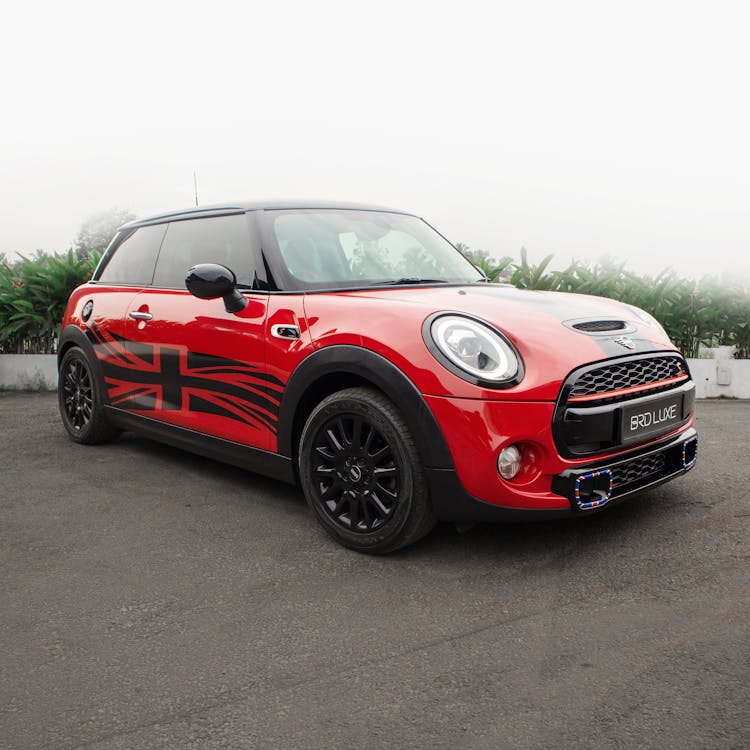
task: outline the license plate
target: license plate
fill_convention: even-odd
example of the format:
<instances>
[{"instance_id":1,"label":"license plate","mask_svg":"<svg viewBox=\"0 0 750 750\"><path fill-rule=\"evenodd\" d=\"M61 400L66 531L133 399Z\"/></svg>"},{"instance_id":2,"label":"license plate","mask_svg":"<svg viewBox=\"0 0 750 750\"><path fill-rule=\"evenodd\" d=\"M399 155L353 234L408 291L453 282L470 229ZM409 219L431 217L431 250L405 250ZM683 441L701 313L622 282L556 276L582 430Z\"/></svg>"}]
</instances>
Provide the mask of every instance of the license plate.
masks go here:
<instances>
[{"instance_id":1,"label":"license plate","mask_svg":"<svg viewBox=\"0 0 750 750\"><path fill-rule=\"evenodd\" d=\"M626 444L667 432L682 421L682 410L683 394L678 394L643 403L623 407L621 418L621 443Z\"/></svg>"}]
</instances>

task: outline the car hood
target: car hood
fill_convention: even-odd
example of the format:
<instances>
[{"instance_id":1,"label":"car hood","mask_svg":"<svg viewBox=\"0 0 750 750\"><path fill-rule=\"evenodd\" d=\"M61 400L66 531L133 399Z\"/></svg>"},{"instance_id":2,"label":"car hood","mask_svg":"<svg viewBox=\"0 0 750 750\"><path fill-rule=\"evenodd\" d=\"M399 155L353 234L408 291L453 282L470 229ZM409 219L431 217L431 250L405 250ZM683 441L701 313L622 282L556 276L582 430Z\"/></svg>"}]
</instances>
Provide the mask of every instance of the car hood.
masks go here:
<instances>
[{"instance_id":1,"label":"car hood","mask_svg":"<svg viewBox=\"0 0 750 750\"><path fill-rule=\"evenodd\" d=\"M365 296L392 303L399 302L422 307L426 316L439 311L453 311L478 317L502 330L522 350L534 342L548 347L563 338L580 345L581 337L598 342L597 346L604 350L606 356L615 356L632 351L643 351L673 347L660 329L648 324L637 316L631 307L612 299L580 294L517 289L509 285L489 284L476 284L464 286L399 288L374 292L358 292L356 296ZM584 321L621 321L626 325L626 329L600 333L577 330L571 326ZM611 343L624 337L632 341L632 348Z\"/></svg>"},{"instance_id":2,"label":"car hood","mask_svg":"<svg viewBox=\"0 0 750 750\"><path fill-rule=\"evenodd\" d=\"M661 329L640 319L630 307L615 300L585 295L555 292L520 290L512 286L493 284L473 284L460 286L419 286L345 292L335 295L345 305L352 327L368 333L362 335L362 344L393 359L403 354L413 362L410 341L415 340L411 330L419 331L419 343L424 346L421 340L421 325L430 315L440 312L458 312L484 320L502 331L512 342L524 359L525 375L521 385L503 391L503 398L513 397L521 393L527 397L554 398L560 383L571 371L583 364L645 352L675 350ZM598 333L577 330L572 326L583 321L623 321L624 329ZM318 306L314 300L329 295L309 295L308 300L313 308ZM495 391L484 395L496 398L501 395ZM358 306L352 298L358 298L362 304Z\"/></svg>"}]
</instances>

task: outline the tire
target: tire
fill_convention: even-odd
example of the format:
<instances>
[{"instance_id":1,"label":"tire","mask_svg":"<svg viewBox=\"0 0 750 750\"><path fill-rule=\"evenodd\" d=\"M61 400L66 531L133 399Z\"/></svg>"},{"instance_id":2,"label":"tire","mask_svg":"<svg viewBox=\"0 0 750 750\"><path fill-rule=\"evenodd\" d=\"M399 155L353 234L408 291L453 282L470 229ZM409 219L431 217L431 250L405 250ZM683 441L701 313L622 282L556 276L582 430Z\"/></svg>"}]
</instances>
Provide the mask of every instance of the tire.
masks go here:
<instances>
[{"instance_id":1,"label":"tire","mask_svg":"<svg viewBox=\"0 0 750 750\"><path fill-rule=\"evenodd\" d=\"M107 442L116 438L120 432L106 421L103 405L101 385L96 381L95 371L86 352L78 347L71 347L62 358L59 370L58 395L58 405L64 427L74 441L84 444L95 444Z\"/></svg>"},{"instance_id":2,"label":"tire","mask_svg":"<svg viewBox=\"0 0 750 750\"><path fill-rule=\"evenodd\" d=\"M327 533L344 546L364 553L385 554L413 543L427 534L435 524L420 456L412 436L394 404L378 391L358 387L343 390L328 396L310 413L301 435L298 454L300 481L309 506Z\"/></svg>"}]
</instances>

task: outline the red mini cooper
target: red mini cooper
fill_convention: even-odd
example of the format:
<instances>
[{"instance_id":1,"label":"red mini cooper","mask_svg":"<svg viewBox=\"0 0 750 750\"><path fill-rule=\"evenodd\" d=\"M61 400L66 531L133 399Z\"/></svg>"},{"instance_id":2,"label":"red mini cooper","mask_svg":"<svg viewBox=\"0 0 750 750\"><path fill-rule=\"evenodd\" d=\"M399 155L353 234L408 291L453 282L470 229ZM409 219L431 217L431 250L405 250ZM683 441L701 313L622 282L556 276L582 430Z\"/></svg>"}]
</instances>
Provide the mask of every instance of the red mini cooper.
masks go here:
<instances>
[{"instance_id":1,"label":"red mini cooper","mask_svg":"<svg viewBox=\"0 0 750 750\"><path fill-rule=\"evenodd\" d=\"M126 224L117 232L90 282L73 291L65 314L59 346L59 403L64 427L77 443L99 443L125 429L301 486L322 528L343 545L364 552L386 553L420 539L439 521L462 523L585 515L689 470L695 462L694 386L686 363L656 320L642 310L609 299L523 290L492 283L424 220L405 212L368 206L306 202L234 203L167 214Z\"/></svg>"}]
</instances>

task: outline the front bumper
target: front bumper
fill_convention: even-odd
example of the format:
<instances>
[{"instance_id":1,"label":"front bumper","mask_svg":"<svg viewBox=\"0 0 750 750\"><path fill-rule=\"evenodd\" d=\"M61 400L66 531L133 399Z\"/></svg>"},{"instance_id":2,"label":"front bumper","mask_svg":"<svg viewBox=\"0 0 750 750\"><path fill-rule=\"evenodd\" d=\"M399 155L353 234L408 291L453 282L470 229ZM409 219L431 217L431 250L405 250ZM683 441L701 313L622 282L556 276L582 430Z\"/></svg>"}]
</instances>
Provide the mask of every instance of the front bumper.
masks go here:
<instances>
[{"instance_id":1,"label":"front bumper","mask_svg":"<svg viewBox=\"0 0 750 750\"><path fill-rule=\"evenodd\" d=\"M610 505L614 505L631 494L661 484L689 471L695 464L697 456L697 438L695 429L689 428L679 435L665 442L608 462L598 462L591 466L566 470L552 478L552 492L568 500L568 507L514 507L485 502L471 495L464 487L453 469L428 469L427 474L434 513L439 520L457 523L506 522L549 520L589 514Z\"/></svg>"},{"instance_id":2,"label":"front bumper","mask_svg":"<svg viewBox=\"0 0 750 750\"><path fill-rule=\"evenodd\" d=\"M590 467L567 470L552 478L552 491L567 498L574 510L589 511L625 497L630 494L659 484L689 471L695 464L697 457L697 438L695 430L690 428L667 443L637 453L621 460L602 463Z\"/></svg>"}]
</instances>

